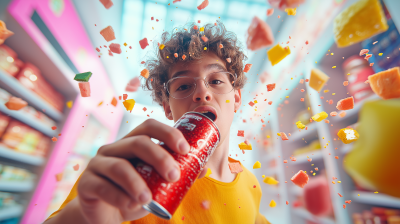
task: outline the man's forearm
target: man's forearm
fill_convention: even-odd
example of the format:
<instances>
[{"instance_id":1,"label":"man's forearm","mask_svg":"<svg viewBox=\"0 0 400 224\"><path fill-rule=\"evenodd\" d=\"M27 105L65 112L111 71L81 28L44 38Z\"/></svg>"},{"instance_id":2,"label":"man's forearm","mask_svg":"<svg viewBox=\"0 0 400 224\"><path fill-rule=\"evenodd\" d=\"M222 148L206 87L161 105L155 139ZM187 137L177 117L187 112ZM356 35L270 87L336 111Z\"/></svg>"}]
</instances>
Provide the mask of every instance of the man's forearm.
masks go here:
<instances>
[{"instance_id":1,"label":"man's forearm","mask_svg":"<svg viewBox=\"0 0 400 224\"><path fill-rule=\"evenodd\" d=\"M76 198L71 201L55 216L51 218L42 224L72 224L70 223L79 224L87 224L87 223L81 211L79 203L78 198Z\"/></svg>"}]
</instances>

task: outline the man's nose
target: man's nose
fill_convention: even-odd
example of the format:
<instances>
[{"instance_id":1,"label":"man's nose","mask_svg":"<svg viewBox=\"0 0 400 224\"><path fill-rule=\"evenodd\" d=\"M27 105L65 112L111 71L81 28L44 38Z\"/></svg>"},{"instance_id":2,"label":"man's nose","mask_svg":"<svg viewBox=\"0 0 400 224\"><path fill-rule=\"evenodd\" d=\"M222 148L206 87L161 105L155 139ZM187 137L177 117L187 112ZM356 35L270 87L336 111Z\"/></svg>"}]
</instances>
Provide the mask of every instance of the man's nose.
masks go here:
<instances>
[{"instance_id":1,"label":"man's nose","mask_svg":"<svg viewBox=\"0 0 400 224\"><path fill-rule=\"evenodd\" d=\"M195 91L193 95L193 99L195 102L204 101L211 101L212 97L212 93L211 93L208 85L204 79L198 79L197 82Z\"/></svg>"}]
</instances>

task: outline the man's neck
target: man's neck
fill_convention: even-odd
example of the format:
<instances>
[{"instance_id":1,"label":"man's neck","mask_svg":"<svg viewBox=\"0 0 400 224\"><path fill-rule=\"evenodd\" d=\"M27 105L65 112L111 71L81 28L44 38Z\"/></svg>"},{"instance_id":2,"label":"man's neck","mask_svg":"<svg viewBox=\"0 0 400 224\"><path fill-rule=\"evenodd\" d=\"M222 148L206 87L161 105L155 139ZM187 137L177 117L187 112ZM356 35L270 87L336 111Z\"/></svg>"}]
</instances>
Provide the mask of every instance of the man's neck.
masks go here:
<instances>
[{"instance_id":1,"label":"man's neck","mask_svg":"<svg viewBox=\"0 0 400 224\"><path fill-rule=\"evenodd\" d=\"M235 179L236 175L231 173L228 165L229 145L229 136L227 136L227 138L217 147L207 163L205 168L210 168L212 172L212 174L208 177L210 177L219 181L228 183L233 181Z\"/></svg>"}]
</instances>

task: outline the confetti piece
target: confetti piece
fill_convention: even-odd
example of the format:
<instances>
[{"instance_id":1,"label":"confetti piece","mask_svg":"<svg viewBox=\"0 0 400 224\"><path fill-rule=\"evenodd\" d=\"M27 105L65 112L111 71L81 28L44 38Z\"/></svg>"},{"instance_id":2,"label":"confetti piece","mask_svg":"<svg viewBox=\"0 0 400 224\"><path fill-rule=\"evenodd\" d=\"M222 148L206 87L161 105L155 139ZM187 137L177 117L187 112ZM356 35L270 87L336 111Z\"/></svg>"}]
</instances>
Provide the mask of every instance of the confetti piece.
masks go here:
<instances>
[{"instance_id":1,"label":"confetti piece","mask_svg":"<svg viewBox=\"0 0 400 224\"><path fill-rule=\"evenodd\" d=\"M140 39L139 43L142 49L144 49L148 46L149 46L147 38L145 38L141 40Z\"/></svg>"},{"instance_id":2,"label":"confetti piece","mask_svg":"<svg viewBox=\"0 0 400 224\"><path fill-rule=\"evenodd\" d=\"M343 118L346 114L346 113L347 112L343 111L339 113L339 117Z\"/></svg>"},{"instance_id":3,"label":"confetti piece","mask_svg":"<svg viewBox=\"0 0 400 224\"><path fill-rule=\"evenodd\" d=\"M227 164L229 165L229 170L230 168L231 173L239 173L243 171L243 170L239 162L235 162Z\"/></svg>"},{"instance_id":4,"label":"confetti piece","mask_svg":"<svg viewBox=\"0 0 400 224\"><path fill-rule=\"evenodd\" d=\"M136 78L131 79L127 85L125 89L125 91L130 92L136 92L141 85L139 77L134 77Z\"/></svg>"},{"instance_id":5,"label":"confetti piece","mask_svg":"<svg viewBox=\"0 0 400 224\"><path fill-rule=\"evenodd\" d=\"M287 136L284 132L280 132L281 136L281 138L284 142L284 140L289 140Z\"/></svg>"},{"instance_id":6,"label":"confetti piece","mask_svg":"<svg viewBox=\"0 0 400 224\"><path fill-rule=\"evenodd\" d=\"M79 164L77 164L73 166L74 171L78 171L79 169Z\"/></svg>"},{"instance_id":7,"label":"confetti piece","mask_svg":"<svg viewBox=\"0 0 400 224\"><path fill-rule=\"evenodd\" d=\"M20 98L15 97L11 97L4 105L10 110L19 110L27 106L28 104L28 103Z\"/></svg>"},{"instance_id":8,"label":"confetti piece","mask_svg":"<svg viewBox=\"0 0 400 224\"><path fill-rule=\"evenodd\" d=\"M238 145L241 150L252 150L252 145L251 144L247 144L243 142Z\"/></svg>"},{"instance_id":9,"label":"confetti piece","mask_svg":"<svg viewBox=\"0 0 400 224\"><path fill-rule=\"evenodd\" d=\"M269 205L271 207L276 207L276 202L273 200L272 199Z\"/></svg>"},{"instance_id":10,"label":"confetti piece","mask_svg":"<svg viewBox=\"0 0 400 224\"><path fill-rule=\"evenodd\" d=\"M90 92L91 94L90 87L90 83L88 82L82 82L78 83L80 91L82 97L90 97Z\"/></svg>"},{"instance_id":11,"label":"confetti piece","mask_svg":"<svg viewBox=\"0 0 400 224\"><path fill-rule=\"evenodd\" d=\"M161 44L159 47L160 50L163 50L165 46L164 44Z\"/></svg>"},{"instance_id":12,"label":"confetti piece","mask_svg":"<svg viewBox=\"0 0 400 224\"><path fill-rule=\"evenodd\" d=\"M238 132L237 136L242 137L244 137L244 130L238 130Z\"/></svg>"},{"instance_id":13,"label":"confetti piece","mask_svg":"<svg viewBox=\"0 0 400 224\"><path fill-rule=\"evenodd\" d=\"M208 210L210 207L211 202L207 200L203 200L205 201L202 201L201 206L203 209Z\"/></svg>"},{"instance_id":14,"label":"confetti piece","mask_svg":"<svg viewBox=\"0 0 400 224\"><path fill-rule=\"evenodd\" d=\"M207 177L212 174L212 172L210 168L207 168L207 173L206 171L205 177Z\"/></svg>"},{"instance_id":15,"label":"confetti piece","mask_svg":"<svg viewBox=\"0 0 400 224\"><path fill-rule=\"evenodd\" d=\"M378 194L377 190L376 192L373 193Z\"/></svg>"},{"instance_id":16,"label":"confetti piece","mask_svg":"<svg viewBox=\"0 0 400 224\"><path fill-rule=\"evenodd\" d=\"M128 96L128 94L123 94L123 100L126 100Z\"/></svg>"},{"instance_id":17,"label":"confetti piece","mask_svg":"<svg viewBox=\"0 0 400 224\"><path fill-rule=\"evenodd\" d=\"M263 181L265 183L271 185L275 185L279 183L280 182L276 180L272 177L267 176Z\"/></svg>"},{"instance_id":18,"label":"confetti piece","mask_svg":"<svg viewBox=\"0 0 400 224\"><path fill-rule=\"evenodd\" d=\"M344 81L343 84L345 86L349 85L348 84L348 81Z\"/></svg>"},{"instance_id":19,"label":"confetti piece","mask_svg":"<svg viewBox=\"0 0 400 224\"><path fill-rule=\"evenodd\" d=\"M272 7L271 9L267 9L267 16L269 16L273 15L274 11L274 10Z\"/></svg>"},{"instance_id":20,"label":"confetti piece","mask_svg":"<svg viewBox=\"0 0 400 224\"><path fill-rule=\"evenodd\" d=\"M291 178L291 181L296 185L302 188L308 183L309 178L307 174L302 170L301 170Z\"/></svg>"},{"instance_id":21,"label":"confetti piece","mask_svg":"<svg viewBox=\"0 0 400 224\"><path fill-rule=\"evenodd\" d=\"M268 58L272 65L273 66L277 64L290 54L291 52L289 47L282 48L279 44L277 44L269 50L267 52Z\"/></svg>"},{"instance_id":22,"label":"confetti piece","mask_svg":"<svg viewBox=\"0 0 400 224\"><path fill-rule=\"evenodd\" d=\"M208 0L204 0L198 7L197 5L197 9L200 10L201 10L208 6L209 2Z\"/></svg>"},{"instance_id":23,"label":"confetti piece","mask_svg":"<svg viewBox=\"0 0 400 224\"><path fill-rule=\"evenodd\" d=\"M113 2L110 0L100 0L100 1L106 9L108 9L113 6Z\"/></svg>"},{"instance_id":24,"label":"confetti piece","mask_svg":"<svg viewBox=\"0 0 400 224\"><path fill-rule=\"evenodd\" d=\"M368 76L368 80L370 84L371 88L375 93L376 94L383 99L387 99L398 98L400 97L400 72L399 67L395 67L390 69Z\"/></svg>"},{"instance_id":25,"label":"confetti piece","mask_svg":"<svg viewBox=\"0 0 400 224\"><path fill-rule=\"evenodd\" d=\"M290 157L291 161L293 161L293 162L297 160L295 157Z\"/></svg>"},{"instance_id":26,"label":"confetti piece","mask_svg":"<svg viewBox=\"0 0 400 224\"><path fill-rule=\"evenodd\" d=\"M344 210L346 207L346 205L344 203L343 206Z\"/></svg>"},{"instance_id":27,"label":"confetti piece","mask_svg":"<svg viewBox=\"0 0 400 224\"><path fill-rule=\"evenodd\" d=\"M285 12L287 12L287 15L290 15L295 16L296 14L296 8L287 8L286 7Z\"/></svg>"},{"instance_id":28,"label":"confetti piece","mask_svg":"<svg viewBox=\"0 0 400 224\"><path fill-rule=\"evenodd\" d=\"M344 9L340 14L335 17L333 27L334 38L336 43L339 48L343 48L354 44L376 35L385 31L389 28L386 19L386 17L379 0L368 0L366 1L357 1L353 4ZM365 23L365 21L359 19L364 17L367 16L370 23ZM373 26L369 24L374 24Z\"/></svg>"},{"instance_id":29,"label":"confetti piece","mask_svg":"<svg viewBox=\"0 0 400 224\"><path fill-rule=\"evenodd\" d=\"M254 102L250 101L248 104L252 107L255 105Z\"/></svg>"},{"instance_id":30,"label":"confetti piece","mask_svg":"<svg viewBox=\"0 0 400 224\"><path fill-rule=\"evenodd\" d=\"M88 82L92 75L93 74L89 71L90 72L80 73L75 75L74 80L84 82Z\"/></svg>"},{"instance_id":31,"label":"confetti piece","mask_svg":"<svg viewBox=\"0 0 400 224\"><path fill-rule=\"evenodd\" d=\"M312 115L312 119L315 121L319 122L327 118L328 116L329 115L325 112L323 111L319 113L314 115L313 117Z\"/></svg>"},{"instance_id":32,"label":"confetti piece","mask_svg":"<svg viewBox=\"0 0 400 224\"><path fill-rule=\"evenodd\" d=\"M118 102L116 98L114 96L111 102L111 106L112 104L115 108L117 106L117 102Z\"/></svg>"},{"instance_id":33,"label":"confetti piece","mask_svg":"<svg viewBox=\"0 0 400 224\"><path fill-rule=\"evenodd\" d=\"M123 104L127 111L132 111L134 107L135 103L135 100L133 99L129 99L124 101L123 100Z\"/></svg>"},{"instance_id":34,"label":"confetti piece","mask_svg":"<svg viewBox=\"0 0 400 224\"><path fill-rule=\"evenodd\" d=\"M14 34L14 33L6 28L6 24L1 20L0 21L0 45L2 45L6 39Z\"/></svg>"},{"instance_id":35,"label":"confetti piece","mask_svg":"<svg viewBox=\"0 0 400 224\"><path fill-rule=\"evenodd\" d=\"M343 128L342 130L341 128L337 134L338 136L344 144L348 144L352 142L357 141L359 137L359 135L357 131L351 128Z\"/></svg>"},{"instance_id":36,"label":"confetti piece","mask_svg":"<svg viewBox=\"0 0 400 224\"><path fill-rule=\"evenodd\" d=\"M72 108L73 104L73 101L67 101L66 104L69 109Z\"/></svg>"},{"instance_id":37,"label":"confetti piece","mask_svg":"<svg viewBox=\"0 0 400 224\"><path fill-rule=\"evenodd\" d=\"M268 92L274 90L276 86L276 83L271 83L273 84L267 84L267 90Z\"/></svg>"},{"instance_id":38,"label":"confetti piece","mask_svg":"<svg viewBox=\"0 0 400 224\"><path fill-rule=\"evenodd\" d=\"M58 139L55 137L53 137L52 140L53 142L57 142Z\"/></svg>"},{"instance_id":39,"label":"confetti piece","mask_svg":"<svg viewBox=\"0 0 400 224\"><path fill-rule=\"evenodd\" d=\"M321 91L321 90L325 84L329 79L329 78L326 74L319 70L314 68L314 69L311 70L310 81L309 86L315 90L319 92Z\"/></svg>"},{"instance_id":40,"label":"confetti piece","mask_svg":"<svg viewBox=\"0 0 400 224\"><path fill-rule=\"evenodd\" d=\"M345 200L345 203L350 204L351 204L351 200Z\"/></svg>"},{"instance_id":41,"label":"confetti piece","mask_svg":"<svg viewBox=\"0 0 400 224\"><path fill-rule=\"evenodd\" d=\"M246 64L244 70L242 70L246 73L251 69L252 65L253 64Z\"/></svg>"},{"instance_id":42,"label":"confetti piece","mask_svg":"<svg viewBox=\"0 0 400 224\"><path fill-rule=\"evenodd\" d=\"M51 126L53 127L50 129L55 130L58 128L56 126Z\"/></svg>"},{"instance_id":43,"label":"confetti piece","mask_svg":"<svg viewBox=\"0 0 400 224\"><path fill-rule=\"evenodd\" d=\"M143 69L140 74L142 76L147 79L149 76L149 70L145 69Z\"/></svg>"},{"instance_id":44,"label":"confetti piece","mask_svg":"<svg viewBox=\"0 0 400 224\"><path fill-rule=\"evenodd\" d=\"M339 157L337 156L335 156L335 159L339 159Z\"/></svg>"},{"instance_id":45,"label":"confetti piece","mask_svg":"<svg viewBox=\"0 0 400 224\"><path fill-rule=\"evenodd\" d=\"M247 35L248 35L246 42L247 47L248 49L253 51L258 50L262 48L267 47L273 44L274 42L274 37L272 31L270 27L267 23L256 16L252 19L252 21L247 31Z\"/></svg>"},{"instance_id":46,"label":"confetti piece","mask_svg":"<svg viewBox=\"0 0 400 224\"><path fill-rule=\"evenodd\" d=\"M55 175L56 181L59 182L61 181L63 177L63 173L59 173Z\"/></svg>"},{"instance_id":47,"label":"confetti piece","mask_svg":"<svg viewBox=\"0 0 400 224\"><path fill-rule=\"evenodd\" d=\"M287 160L283 160L283 163L287 163L288 161Z\"/></svg>"},{"instance_id":48,"label":"confetti piece","mask_svg":"<svg viewBox=\"0 0 400 224\"><path fill-rule=\"evenodd\" d=\"M253 169L257 169L261 168L261 163L258 161L257 160L253 166Z\"/></svg>"},{"instance_id":49,"label":"confetti piece","mask_svg":"<svg viewBox=\"0 0 400 224\"><path fill-rule=\"evenodd\" d=\"M122 51L120 47L120 44L115 43L111 43L109 46L110 50L114 53L119 54L121 54Z\"/></svg>"},{"instance_id":50,"label":"confetti piece","mask_svg":"<svg viewBox=\"0 0 400 224\"><path fill-rule=\"evenodd\" d=\"M306 128L305 127L305 125L300 122L302 121L297 121L296 124L297 128L302 129Z\"/></svg>"},{"instance_id":51,"label":"confetti piece","mask_svg":"<svg viewBox=\"0 0 400 224\"><path fill-rule=\"evenodd\" d=\"M100 31L100 33L104 38L107 42L111 41L115 39L116 39L115 36L113 28L110 26L107 27Z\"/></svg>"},{"instance_id":52,"label":"confetti piece","mask_svg":"<svg viewBox=\"0 0 400 224\"><path fill-rule=\"evenodd\" d=\"M337 102L337 104L336 108L339 110L349 110L354 108L354 98L352 97L347 97L349 98L342 99Z\"/></svg>"},{"instance_id":53,"label":"confetti piece","mask_svg":"<svg viewBox=\"0 0 400 224\"><path fill-rule=\"evenodd\" d=\"M182 58L184 61L186 57L186 55L183 55Z\"/></svg>"}]
</instances>

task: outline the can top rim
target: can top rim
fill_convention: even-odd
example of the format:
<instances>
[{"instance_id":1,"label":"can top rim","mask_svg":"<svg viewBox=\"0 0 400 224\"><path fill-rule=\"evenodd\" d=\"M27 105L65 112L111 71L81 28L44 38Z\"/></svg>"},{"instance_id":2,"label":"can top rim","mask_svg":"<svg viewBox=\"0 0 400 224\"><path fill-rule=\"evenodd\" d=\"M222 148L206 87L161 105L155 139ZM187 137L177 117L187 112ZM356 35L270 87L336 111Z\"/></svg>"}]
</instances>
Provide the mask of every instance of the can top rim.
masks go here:
<instances>
[{"instance_id":1,"label":"can top rim","mask_svg":"<svg viewBox=\"0 0 400 224\"><path fill-rule=\"evenodd\" d=\"M190 112L186 112L184 115L191 113L193 113L201 115L203 117L207 118L213 125L217 130L218 132L218 136L220 140L221 137L220 132L218 127L214 122L213 120L212 120L208 117L201 113L193 111L188 111Z\"/></svg>"}]
</instances>

